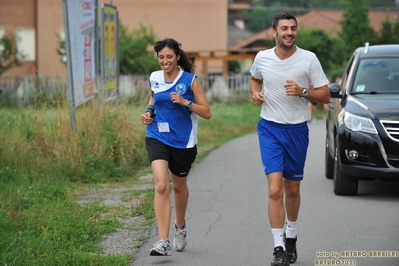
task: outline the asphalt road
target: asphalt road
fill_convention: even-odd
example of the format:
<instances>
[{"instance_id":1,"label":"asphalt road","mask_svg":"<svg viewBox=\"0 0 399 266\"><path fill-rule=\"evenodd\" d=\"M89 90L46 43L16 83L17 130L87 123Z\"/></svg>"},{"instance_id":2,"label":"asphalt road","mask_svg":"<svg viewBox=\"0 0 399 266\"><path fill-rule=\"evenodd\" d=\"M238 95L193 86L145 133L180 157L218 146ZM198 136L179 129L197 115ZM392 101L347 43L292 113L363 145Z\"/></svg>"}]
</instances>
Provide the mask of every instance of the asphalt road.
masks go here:
<instances>
[{"instance_id":1,"label":"asphalt road","mask_svg":"<svg viewBox=\"0 0 399 266\"><path fill-rule=\"evenodd\" d=\"M152 257L148 255L153 243L157 241L156 228L151 229L150 239L141 247L130 265L183 265L188 266L201 265L210 266L270 265L273 247L267 213L267 185L260 160L257 138L255 133L236 139L211 152L202 162L194 166L189 176L190 197L187 216L188 244L184 252L176 252L172 249L172 257ZM302 200L298 226L298 260L294 265L301 266L324 265L399 266L399 183L369 182L364 181L359 183L359 192L357 196L336 196L333 192L333 182L324 177L324 149L325 131L324 120L319 120L314 124L310 124L310 143L305 172L305 178L301 185ZM173 232L171 228L169 239L173 240Z\"/></svg>"}]
</instances>

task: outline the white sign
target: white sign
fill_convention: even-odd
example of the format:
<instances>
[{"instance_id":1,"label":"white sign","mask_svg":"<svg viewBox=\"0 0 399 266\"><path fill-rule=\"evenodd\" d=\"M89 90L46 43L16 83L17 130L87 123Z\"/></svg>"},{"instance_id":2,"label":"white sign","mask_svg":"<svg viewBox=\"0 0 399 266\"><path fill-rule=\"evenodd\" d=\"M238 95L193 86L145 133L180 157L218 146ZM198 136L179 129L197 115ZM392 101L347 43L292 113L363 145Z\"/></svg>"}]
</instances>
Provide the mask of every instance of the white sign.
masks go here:
<instances>
[{"instance_id":1,"label":"white sign","mask_svg":"<svg viewBox=\"0 0 399 266\"><path fill-rule=\"evenodd\" d=\"M95 43L96 21L97 0L64 0L65 4L67 17L66 34L68 34L69 46L68 64L68 71L70 72L72 85L74 108L93 98L97 92L95 84L96 67L95 64Z\"/></svg>"}]
</instances>

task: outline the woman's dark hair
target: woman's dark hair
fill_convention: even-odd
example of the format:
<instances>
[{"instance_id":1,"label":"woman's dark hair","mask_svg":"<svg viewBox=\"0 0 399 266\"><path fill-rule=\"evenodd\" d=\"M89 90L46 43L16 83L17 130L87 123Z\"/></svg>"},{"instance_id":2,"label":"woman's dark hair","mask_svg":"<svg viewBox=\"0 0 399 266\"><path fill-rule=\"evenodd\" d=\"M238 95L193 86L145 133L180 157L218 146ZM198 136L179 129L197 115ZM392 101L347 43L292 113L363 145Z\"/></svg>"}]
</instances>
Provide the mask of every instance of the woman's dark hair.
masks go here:
<instances>
[{"instance_id":1,"label":"woman's dark hair","mask_svg":"<svg viewBox=\"0 0 399 266\"><path fill-rule=\"evenodd\" d=\"M154 50L157 54L164 48L167 47L173 50L176 55L177 56L181 55L177 63L184 71L188 72L193 73L194 65L188 57L186 53L181 49L181 44L179 43L175 40L171 38L166 38L162 40L155 43Z\"/></svg>"},{"instance_id":2,"label":"woman's dark hair","mask_svg":"<svg viewBox=\"0 0 399 266\"><path fill-rule=\"evenodd\" d=\"M296 17L292 14L286 11L284 11L274 16L274 17L272 21L272 28L275 30L277 30L277 26L280 20L287 19L287 20L291 20L291 19L295 20L296 25L297 23Z\"/></svg>"}]
</instances>

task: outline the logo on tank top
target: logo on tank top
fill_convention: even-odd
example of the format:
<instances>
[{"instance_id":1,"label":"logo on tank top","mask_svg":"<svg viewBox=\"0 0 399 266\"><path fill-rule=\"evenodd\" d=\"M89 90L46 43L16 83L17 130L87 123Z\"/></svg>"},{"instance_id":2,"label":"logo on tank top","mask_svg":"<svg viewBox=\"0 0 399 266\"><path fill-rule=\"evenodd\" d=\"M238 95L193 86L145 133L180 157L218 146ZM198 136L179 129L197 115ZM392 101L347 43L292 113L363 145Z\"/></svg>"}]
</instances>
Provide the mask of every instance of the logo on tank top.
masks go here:
<instances>
[{"instance_id":1,"label":"logo on tank top","mask_svg":"<svg viewBox=\"0 0 399 266\"><path fill-rule=\"evenodd\" d=\"M154 88L159 88L159 84L160 83L156 82L155 81Z\"/></svg>"},{"instance_id":2,"label":"logo on tank top","mask_svg":"<svg viewBox=\"0 0 399 266\"><path fill-rule=\"evenodd\" d=\"M183 94L186 92L186 85L184 83L180 83L176 85L175 90L177 92L182 95Z\"/></svg>"}]
</instances>

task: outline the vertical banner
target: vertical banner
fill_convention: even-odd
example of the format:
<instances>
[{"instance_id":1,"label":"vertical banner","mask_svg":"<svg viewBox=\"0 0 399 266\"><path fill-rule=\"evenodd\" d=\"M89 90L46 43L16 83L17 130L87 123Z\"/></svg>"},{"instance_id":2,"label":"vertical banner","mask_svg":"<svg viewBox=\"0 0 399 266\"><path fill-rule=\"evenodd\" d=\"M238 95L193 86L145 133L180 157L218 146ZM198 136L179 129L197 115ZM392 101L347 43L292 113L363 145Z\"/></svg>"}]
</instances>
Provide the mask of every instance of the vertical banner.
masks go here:
<instances>
[{"instance_id":1,"label":"vertical banner","mask_svg":"<svg viewBox=\"0 0 399 266\"><path fill-rule=\"evenodd\" d=\"M73 91L69 94L72 98L72 108L75 108L93 98L97 94L96 83L96 57L97 15L97 0L64 0L64 15L66 39L68 74L68 79L71 84L68 87Z\"/></svg>"},{"instance_id":2,"label":"vertical banner","mask_svg":"<svg viewBox=\"0 0 399 266\"><path fill-rule=\"evenodd\" d=\"M113 99L118 96L119 92L118 90L119 70L119 28L118 13L116 7L111 5L103 4L101 15L102 21L102 36L101 41L102 45L101 54L101 75L104 93L104 99L109 100Z\"/></svg>"}]
</instances>

